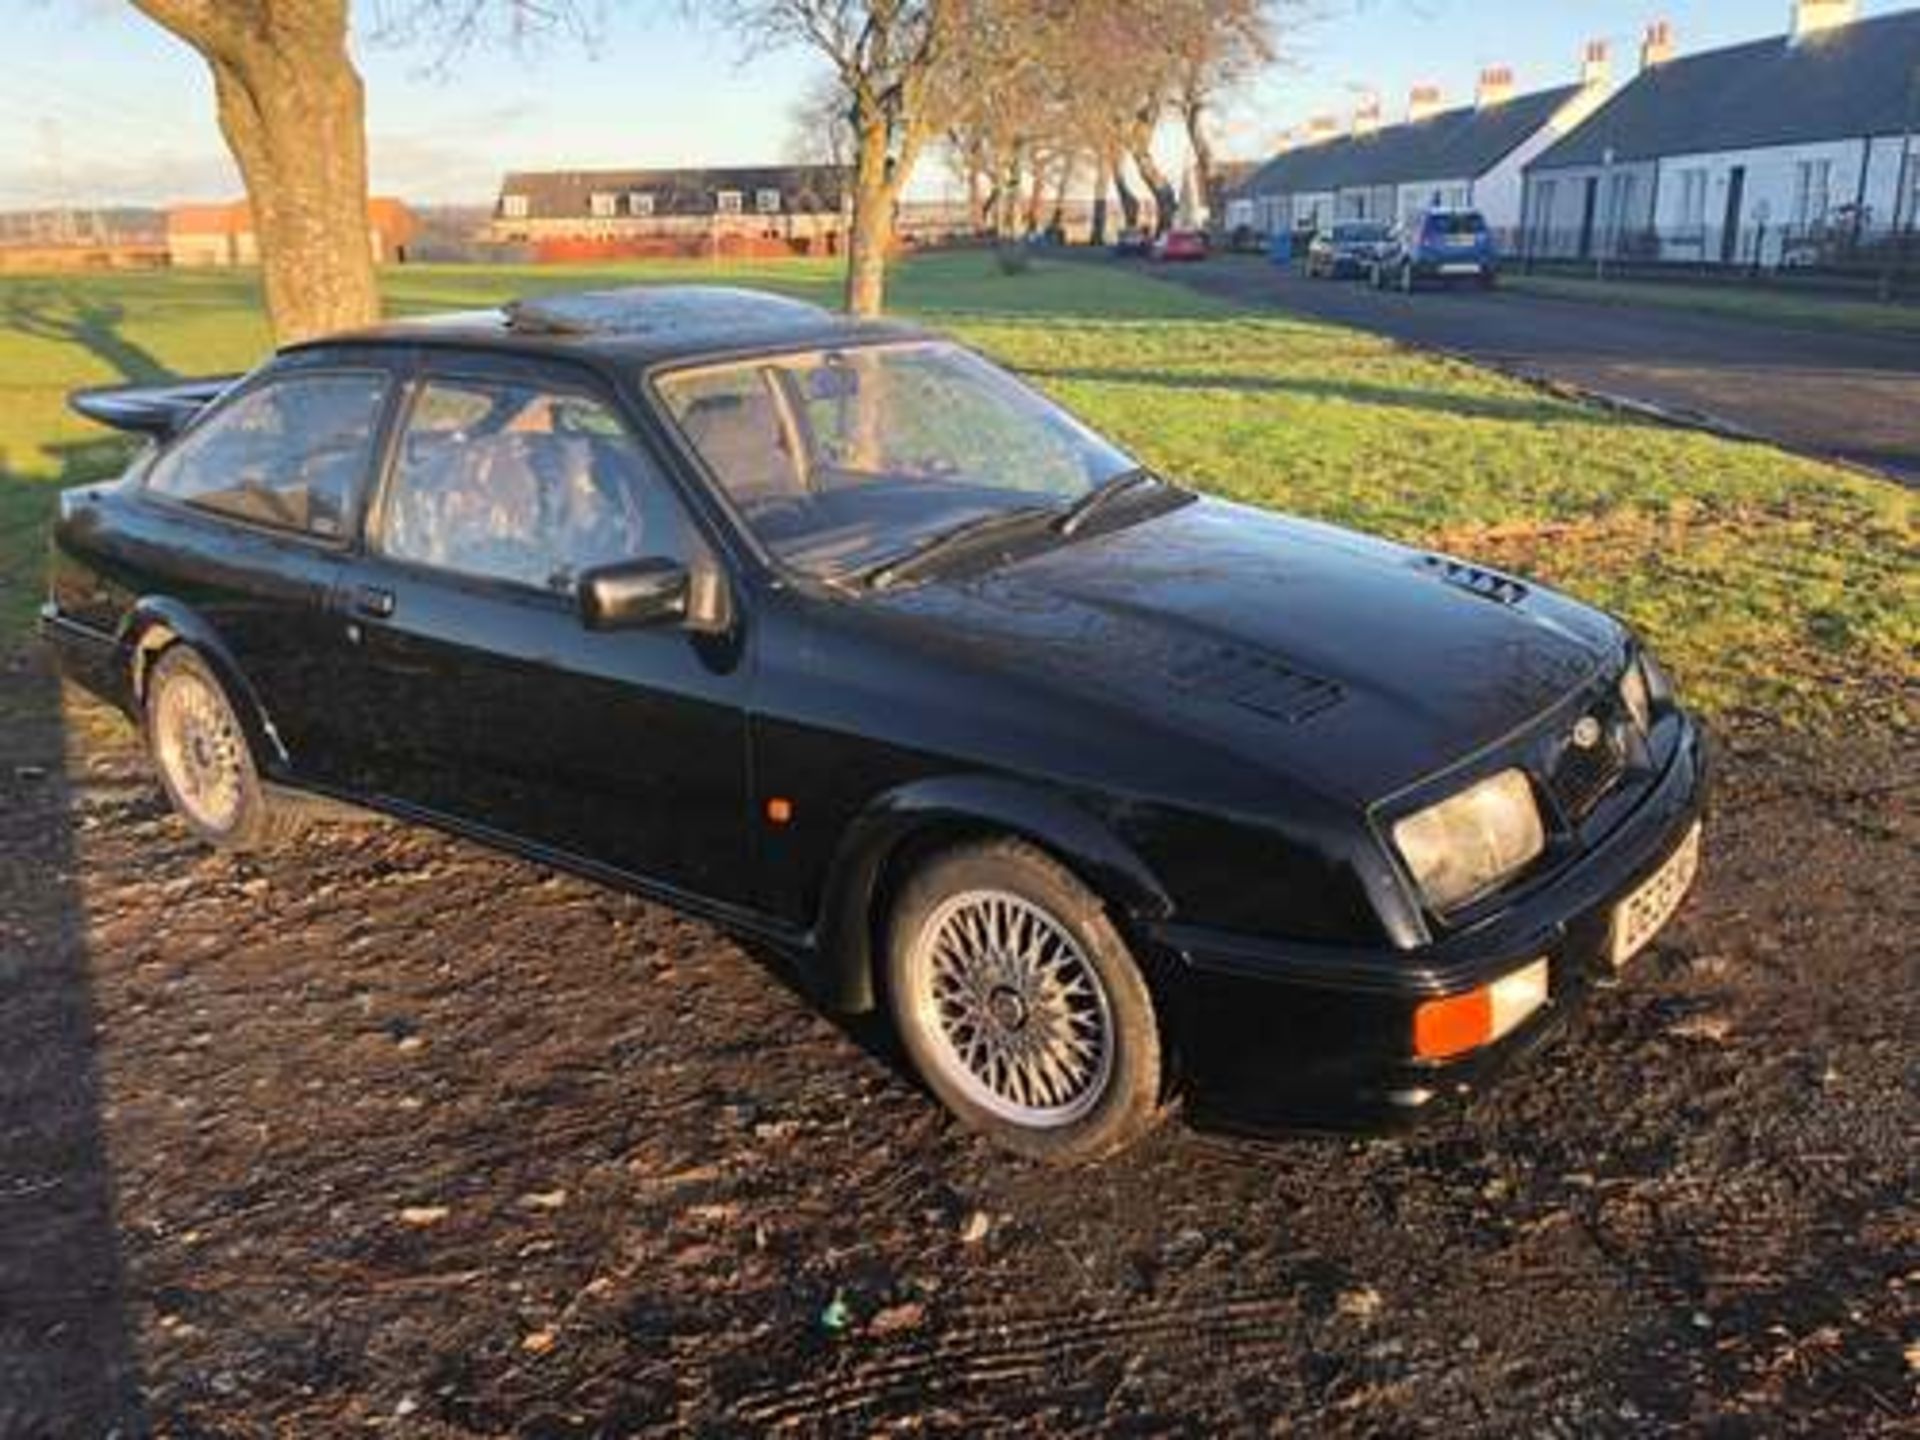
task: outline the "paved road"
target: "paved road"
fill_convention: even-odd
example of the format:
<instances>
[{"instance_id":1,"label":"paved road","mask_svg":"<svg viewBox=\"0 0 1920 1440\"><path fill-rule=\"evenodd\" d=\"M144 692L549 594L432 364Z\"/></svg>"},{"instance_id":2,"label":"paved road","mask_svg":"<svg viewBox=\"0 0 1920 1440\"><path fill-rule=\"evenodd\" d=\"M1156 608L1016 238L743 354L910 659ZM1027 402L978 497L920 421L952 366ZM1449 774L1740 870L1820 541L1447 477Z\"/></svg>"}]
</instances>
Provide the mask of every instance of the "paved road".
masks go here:
<instances>
[{"instance_id":1,"label":"paved road","mask_svg":"<svg viewBox=\"0 0 1920 1440\"><path fill-rule=\"evenodd\" d=\"M1588 303L1504 291L1491 296L1468 290L1381 294L1357 283L1314 282L1253 260L1225 259L1178 270L1178 278L1210 293L1283 307L1408 342L1447 349L1481 361L1638 402L1703 415L1797 450L1845 459L1920 486L1920 340L1790 328L1676 310Z\"/></svg>"}]
</instances>

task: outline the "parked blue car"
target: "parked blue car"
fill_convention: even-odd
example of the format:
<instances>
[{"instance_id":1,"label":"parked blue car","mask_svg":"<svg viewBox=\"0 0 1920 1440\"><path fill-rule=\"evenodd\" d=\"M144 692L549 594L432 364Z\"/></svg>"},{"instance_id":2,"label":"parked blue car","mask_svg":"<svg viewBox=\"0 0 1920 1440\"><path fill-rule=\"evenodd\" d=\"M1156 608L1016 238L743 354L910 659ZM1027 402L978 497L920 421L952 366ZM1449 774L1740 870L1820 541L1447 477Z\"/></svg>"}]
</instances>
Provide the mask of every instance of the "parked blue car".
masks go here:
<instances>
[{"instance_id":1,"label":"parked blue car","mask_svg":"<svg viewBox=\"0 0 1920 1440\"><path fill-rule=\"evenodd\" d=\"M1498 282L1499 258L1493 236L1481 214L1473 209L1434 209L1424 210L1395 230L1391 243L1374 263L1371 277L1376 288L1396 287L1409 294L1421 284L1432 280L1447 285L1466 280L1488 290Z\"/></svg>"}]
</instances>

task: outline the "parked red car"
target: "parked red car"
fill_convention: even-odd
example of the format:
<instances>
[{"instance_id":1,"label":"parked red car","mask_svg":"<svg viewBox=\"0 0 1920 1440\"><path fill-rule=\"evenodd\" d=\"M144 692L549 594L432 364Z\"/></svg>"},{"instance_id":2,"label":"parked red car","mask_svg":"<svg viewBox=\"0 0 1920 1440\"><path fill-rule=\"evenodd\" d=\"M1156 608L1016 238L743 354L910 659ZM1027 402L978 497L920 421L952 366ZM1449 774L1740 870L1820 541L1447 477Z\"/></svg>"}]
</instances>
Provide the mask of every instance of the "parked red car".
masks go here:
<instances>
[{"instance_id":1,"label":"parked red car","mask_svg":"<svg viewBox=\"0 0 1920 1440\"><path fill-rule=\"evenodd\" d=\"M1201 261L1207 258L1209 251L1207 239L1203 232L1188 230L1171 230L1154 242L1152 258L1157 261Z\"/></svg>"}]
</instances>

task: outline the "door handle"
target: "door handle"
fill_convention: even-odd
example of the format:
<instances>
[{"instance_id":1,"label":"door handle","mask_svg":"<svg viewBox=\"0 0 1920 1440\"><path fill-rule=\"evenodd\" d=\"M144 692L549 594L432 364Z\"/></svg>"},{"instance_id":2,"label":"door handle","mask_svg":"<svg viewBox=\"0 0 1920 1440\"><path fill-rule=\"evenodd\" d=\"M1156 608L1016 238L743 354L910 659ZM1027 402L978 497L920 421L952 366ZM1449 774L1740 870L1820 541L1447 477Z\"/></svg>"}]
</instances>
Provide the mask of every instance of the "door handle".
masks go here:
<instances>
[{"instance_id":1,"label":"door handle","mask_svg":"<svg viewBox=\"0 0 1920 1440\"><path fill-rule=\"evenodd\" d=\"M392 616L395 608L395 596L391 591L372 585L358 585L353 594L353 608L359 614L382 619Z\"/></svg>"}]
</instances>

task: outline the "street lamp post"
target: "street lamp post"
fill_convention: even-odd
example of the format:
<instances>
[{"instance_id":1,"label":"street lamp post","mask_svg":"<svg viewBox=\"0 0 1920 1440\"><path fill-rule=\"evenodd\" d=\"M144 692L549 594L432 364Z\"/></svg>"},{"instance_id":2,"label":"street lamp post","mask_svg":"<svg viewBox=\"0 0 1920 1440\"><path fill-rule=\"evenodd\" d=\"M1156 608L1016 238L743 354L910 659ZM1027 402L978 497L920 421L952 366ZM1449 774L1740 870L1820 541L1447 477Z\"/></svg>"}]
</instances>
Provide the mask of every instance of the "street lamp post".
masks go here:
<instances>
[{"instance_id":1,"label":"street lamp post","mask_svg":"<svg viewBox=\"0 0 1920 1440\"><path fill-rule=\"evenodd\" d=\"M1617 201L1612 184L1612 169L1617 155L1612 145L1603 149L1602 160L1601 191L1604 221L1596 253L1596 280L1604 282L1606 278L1606 259L1608 247L1612 243L1613 233L1618 223Z\"/></svg>"}]
</instances>

